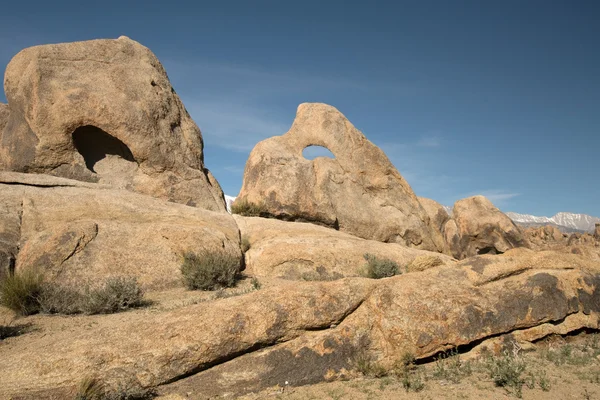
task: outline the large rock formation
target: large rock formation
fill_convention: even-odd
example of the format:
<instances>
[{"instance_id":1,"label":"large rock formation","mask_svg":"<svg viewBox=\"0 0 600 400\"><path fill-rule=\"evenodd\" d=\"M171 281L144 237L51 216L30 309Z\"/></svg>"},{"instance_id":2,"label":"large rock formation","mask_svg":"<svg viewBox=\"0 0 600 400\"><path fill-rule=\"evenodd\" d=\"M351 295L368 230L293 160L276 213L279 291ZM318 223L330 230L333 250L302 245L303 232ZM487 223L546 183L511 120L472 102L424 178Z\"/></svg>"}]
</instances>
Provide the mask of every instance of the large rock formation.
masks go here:
<instances>
[{"instance_id":1,"label":"large rock formation","mask_svg":"<svg viewBox=\"0 0 600 400\"><path fill-rule=\"evenodd\" d=\"M360 275L366 262L364 256L367 252L381 259L388 259L397 263L403 272L407 272L406 267L419 257L423 259L429 255L436 265L452 265L457 262L448 256L407 247L402 245L362 239L352 235L312 224L254 217L243 217L235 215L235 218L243 238L250 246L245 255L246 273L260 277L274 277L295 280L331 280Z\"/></svg>"},{"instance_id":2,"label":"large rock formation","mask_svg":"<svg viewBox=\"0 0 600 400\"><path fill-rule=\"evenodd\" d=\"M47 279L57 279L63 283L80 283L118 275L134 276L148 289L182 286L180 267L183 253L205 250L225 253L241 259L238 229L232 217L226 213L214 212L163 201L150 197L105 186L39 174L27 174L0 172L0 260L5 264L16 261L16 271L35 268L43 269Z\"/></svg>"},{"instance_id":3,"label":"large rock formation","mask_svg":"<svg viewBox=\"0 0 600 400\"><path fill-rule=\"evenodd\" d=\"M476 255L489 253L494 254L503 253L512 248L525 246L526 244L521 231L512 220L499 210L484 196L474 196L456 202L453 209L453 218L444 224L443 232L454 257L460 259Z\"/></svg>"},{"instance_id":4,"label":"large rock formation","mask_svg":"<svg viewBox=\"0 0 600 400\"><path fill-rule=\"evenodd\" d=\"M301 220L320 223L363 238L396 243L427 250L443 251L444 245L442 236L430 223L429 218L419 203L411 188L380 149L369 141L336 108L323 104L304 103L298 107L296 118L291 128L286 134L261 141L252 151L246 165L243 185L237 202L263 203L270 214L282 219ZM335 160L323 156L309 161L301 155L305 148L312 145L325 147L335 155Z\"/></svg>"},{"instance_id":5,"label":"large rock formation","mask_svg":"<svg viewBox=\"0 0 600 400\"><path fill-rule=\"evenodd\" d=\"M105 183L176 202L224 212L225 205L220 187L203 163L203 143L200 131L189 115L170 83L164 68L149 49L126 37L115 40L98 40L31 47L20 52L10 62L5 73L4 86L10 112L8 121L0 133L0 169L23 172L48 174L85 181ZM0 106L0 122L4 112Z\"/></svg>"},{"instance_id":6,"label":"large rock formation","mask_svg":"<svg viewBox=\"0 0 600 400\"><path fill-rule=\"evenodd\" d=\"M594 238L599 241L600 241L600 223L596 223L595 225Z\"/></svg>"},{"instance_id":7,"label":"large rock formation","mask_svg":"<svg viewBox=\"0 0 600 400\"><path fill-rule=\"evenodd\" d=\"M241 296L182 306L173 310L139 310L120 315L71 318L34 316L27 319L43 328L4 343L0 348L0 355L11 363L0 363L0 398L22 395L26 398L67 398L85 377L98 377L109 387L122 386L158 387L162 394L180 393L189 398L204 398L229 393L233 395L270 386L300 385L336 378L353 368L352 359L360 352L365 352L383 366L391 367L409 352L422 359L461 345L471 345L509 335L516 340L533 341L554 333L564 334L586 328L597 329L600 315L600 271L597 265L573 255L517 249L500 256L480 256L463 262L458 266L445 266L377 281L361 278L349 278L331 282L289 282Z\"/></svg>"}]
</instances>

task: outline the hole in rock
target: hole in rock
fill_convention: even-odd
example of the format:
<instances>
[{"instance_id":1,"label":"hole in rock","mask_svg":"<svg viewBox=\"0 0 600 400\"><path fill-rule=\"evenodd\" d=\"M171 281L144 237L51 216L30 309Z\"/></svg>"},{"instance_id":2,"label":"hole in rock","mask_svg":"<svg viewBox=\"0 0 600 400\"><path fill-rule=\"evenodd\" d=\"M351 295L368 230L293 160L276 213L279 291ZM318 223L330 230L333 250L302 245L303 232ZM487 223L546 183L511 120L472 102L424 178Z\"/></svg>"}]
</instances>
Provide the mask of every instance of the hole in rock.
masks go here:
<instances>
[{"instance_id":1,"label":"hole in rock","mask_svg":"<svg viewBox=\"0 0 600 400\"><path fill-rule=\"evenodd\" d=\"M318 157L326 157L334 159L335 155L331 151L325 147L320 146L316 145L309 145L303 151L303 157L309 160L313 160Z\"/></svg>"},{"instance_id":2,"label":"hole in rock","mask_svg":"<svg viewBox=\"0 0 600 400\"><path fill-rule=\"evenodd\" d=\"M123 142L99 128L89 125L77 128L73 133L73 138L74 144L77 150L83 157L87 167L90 171L95 172L94 167L97 162L103 159L108 155L116 155L128 161L135 162L134 158L129 148Z\"/></svg>"},{"instance_id":3,"label":"hole in rock","mask_svg":"<svg viewBox=\"0 0 600 400\"><path fill-rule=\"evenodd\" d=\"M495 247L491 246L490 247L486 247L481 249L479 249L477 253L480 255L488 254L489 255L503 254L503 252L498 251Z\"/></svg>"}]
</instances>

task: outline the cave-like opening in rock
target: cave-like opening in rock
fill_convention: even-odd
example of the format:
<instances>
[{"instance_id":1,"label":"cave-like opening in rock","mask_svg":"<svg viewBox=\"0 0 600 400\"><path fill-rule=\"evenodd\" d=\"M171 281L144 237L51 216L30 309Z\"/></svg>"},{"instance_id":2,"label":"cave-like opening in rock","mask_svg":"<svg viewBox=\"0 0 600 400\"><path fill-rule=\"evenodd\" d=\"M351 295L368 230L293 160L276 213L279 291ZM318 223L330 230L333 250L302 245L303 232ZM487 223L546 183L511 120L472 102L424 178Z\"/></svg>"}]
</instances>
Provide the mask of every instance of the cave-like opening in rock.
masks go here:
<instances>
[{"instance_id":1,"label":"cave-like opening in rock","mask_svg":"<svg viewBox=\"0 0 600 400\"><path fill-rule=\"evenodd\" d=\"M135 161L132 153L125 143L97 127L90 125L77 128L73 133L73 141L76 149L83 157L87 167L90 171L95 172L94 167L97 162L103 159L108 155L117 155L128 161Z\"/></svg>"},{"instance_id":2,"label":"cave-like opening in rock","mask_svg":"<svg viewBox=\"0 0 600 400\"><path fill-rule=\"evenodd\" d=\"M303 157L308 160L313 160L318 157L327 157L333 159L336 157L330 150L325 147L316 145L308 145L303 151Z\"/></svg>"},{"instance_id":3,"label":"cave-like opening in rock","mask_svg":"<svg viewBox=\"0 0 600 400\"><path fill-rule=\"evenodd\" d=\"M488 246L490 247L485 247L481 249L478 250L477 254L480 255L485 255L483 254L491 255L495 255L502 254L504 253L498 250L493 246Z\"/></svg>"}]
</instances>

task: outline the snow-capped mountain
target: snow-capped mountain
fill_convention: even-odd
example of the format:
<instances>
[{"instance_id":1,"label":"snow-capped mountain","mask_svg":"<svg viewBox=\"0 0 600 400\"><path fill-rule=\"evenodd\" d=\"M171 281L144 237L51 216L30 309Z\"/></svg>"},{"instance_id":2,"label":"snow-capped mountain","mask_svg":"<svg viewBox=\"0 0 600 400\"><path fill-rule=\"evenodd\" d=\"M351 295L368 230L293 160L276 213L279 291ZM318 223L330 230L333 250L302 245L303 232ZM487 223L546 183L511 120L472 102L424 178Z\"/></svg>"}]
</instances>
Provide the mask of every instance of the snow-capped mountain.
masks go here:
<instances>
[{"instance_id":1,"label":"snow-capped mountain","mask_svg":"<svg viewBox=\"0 0 600 400\"><path fill-rule=\"evenodd\" d=\"M563 227L569 230L578 231L593 232L596 223L600 223L600 218L582 214L578 214L563 212L558 213L552 217L536 216L511 212L507 212L506 215L519 225L532 226L551 225L555 225L559 227Z\"/></svg>"},{"instance_id":2,"label":"snow-capped mountain","mask_svg":"<svg viewBox=\"0 0 600 400\"><path fill-rule=\"evenodd\" d=\"M224 196L225 198L227 210L230 214L231 212L231 206L234 201L235 201L236 197L230 196L225 194Z\"/></svg>"}]
</instances>

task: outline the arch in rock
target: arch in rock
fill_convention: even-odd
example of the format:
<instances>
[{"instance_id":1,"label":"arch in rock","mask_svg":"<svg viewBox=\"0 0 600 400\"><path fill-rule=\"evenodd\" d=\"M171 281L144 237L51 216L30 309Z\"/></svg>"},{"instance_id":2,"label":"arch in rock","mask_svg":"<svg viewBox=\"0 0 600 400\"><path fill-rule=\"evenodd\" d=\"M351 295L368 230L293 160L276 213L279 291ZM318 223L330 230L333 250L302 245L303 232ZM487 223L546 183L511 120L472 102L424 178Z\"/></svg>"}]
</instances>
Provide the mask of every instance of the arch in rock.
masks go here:
<instances>
[{"instance_id":1,"label":"arch in rock","mask_svg":"<svg viewBox=\"0 0 600 400\"><path fill-rule=\"evenodd\" d=\"M302 153L303 157L308 160L313 160L318 157L327 157L335 160L335 155L326 147L318 145L310 145L305 147Z\"/></svg>"}]
</instances>

